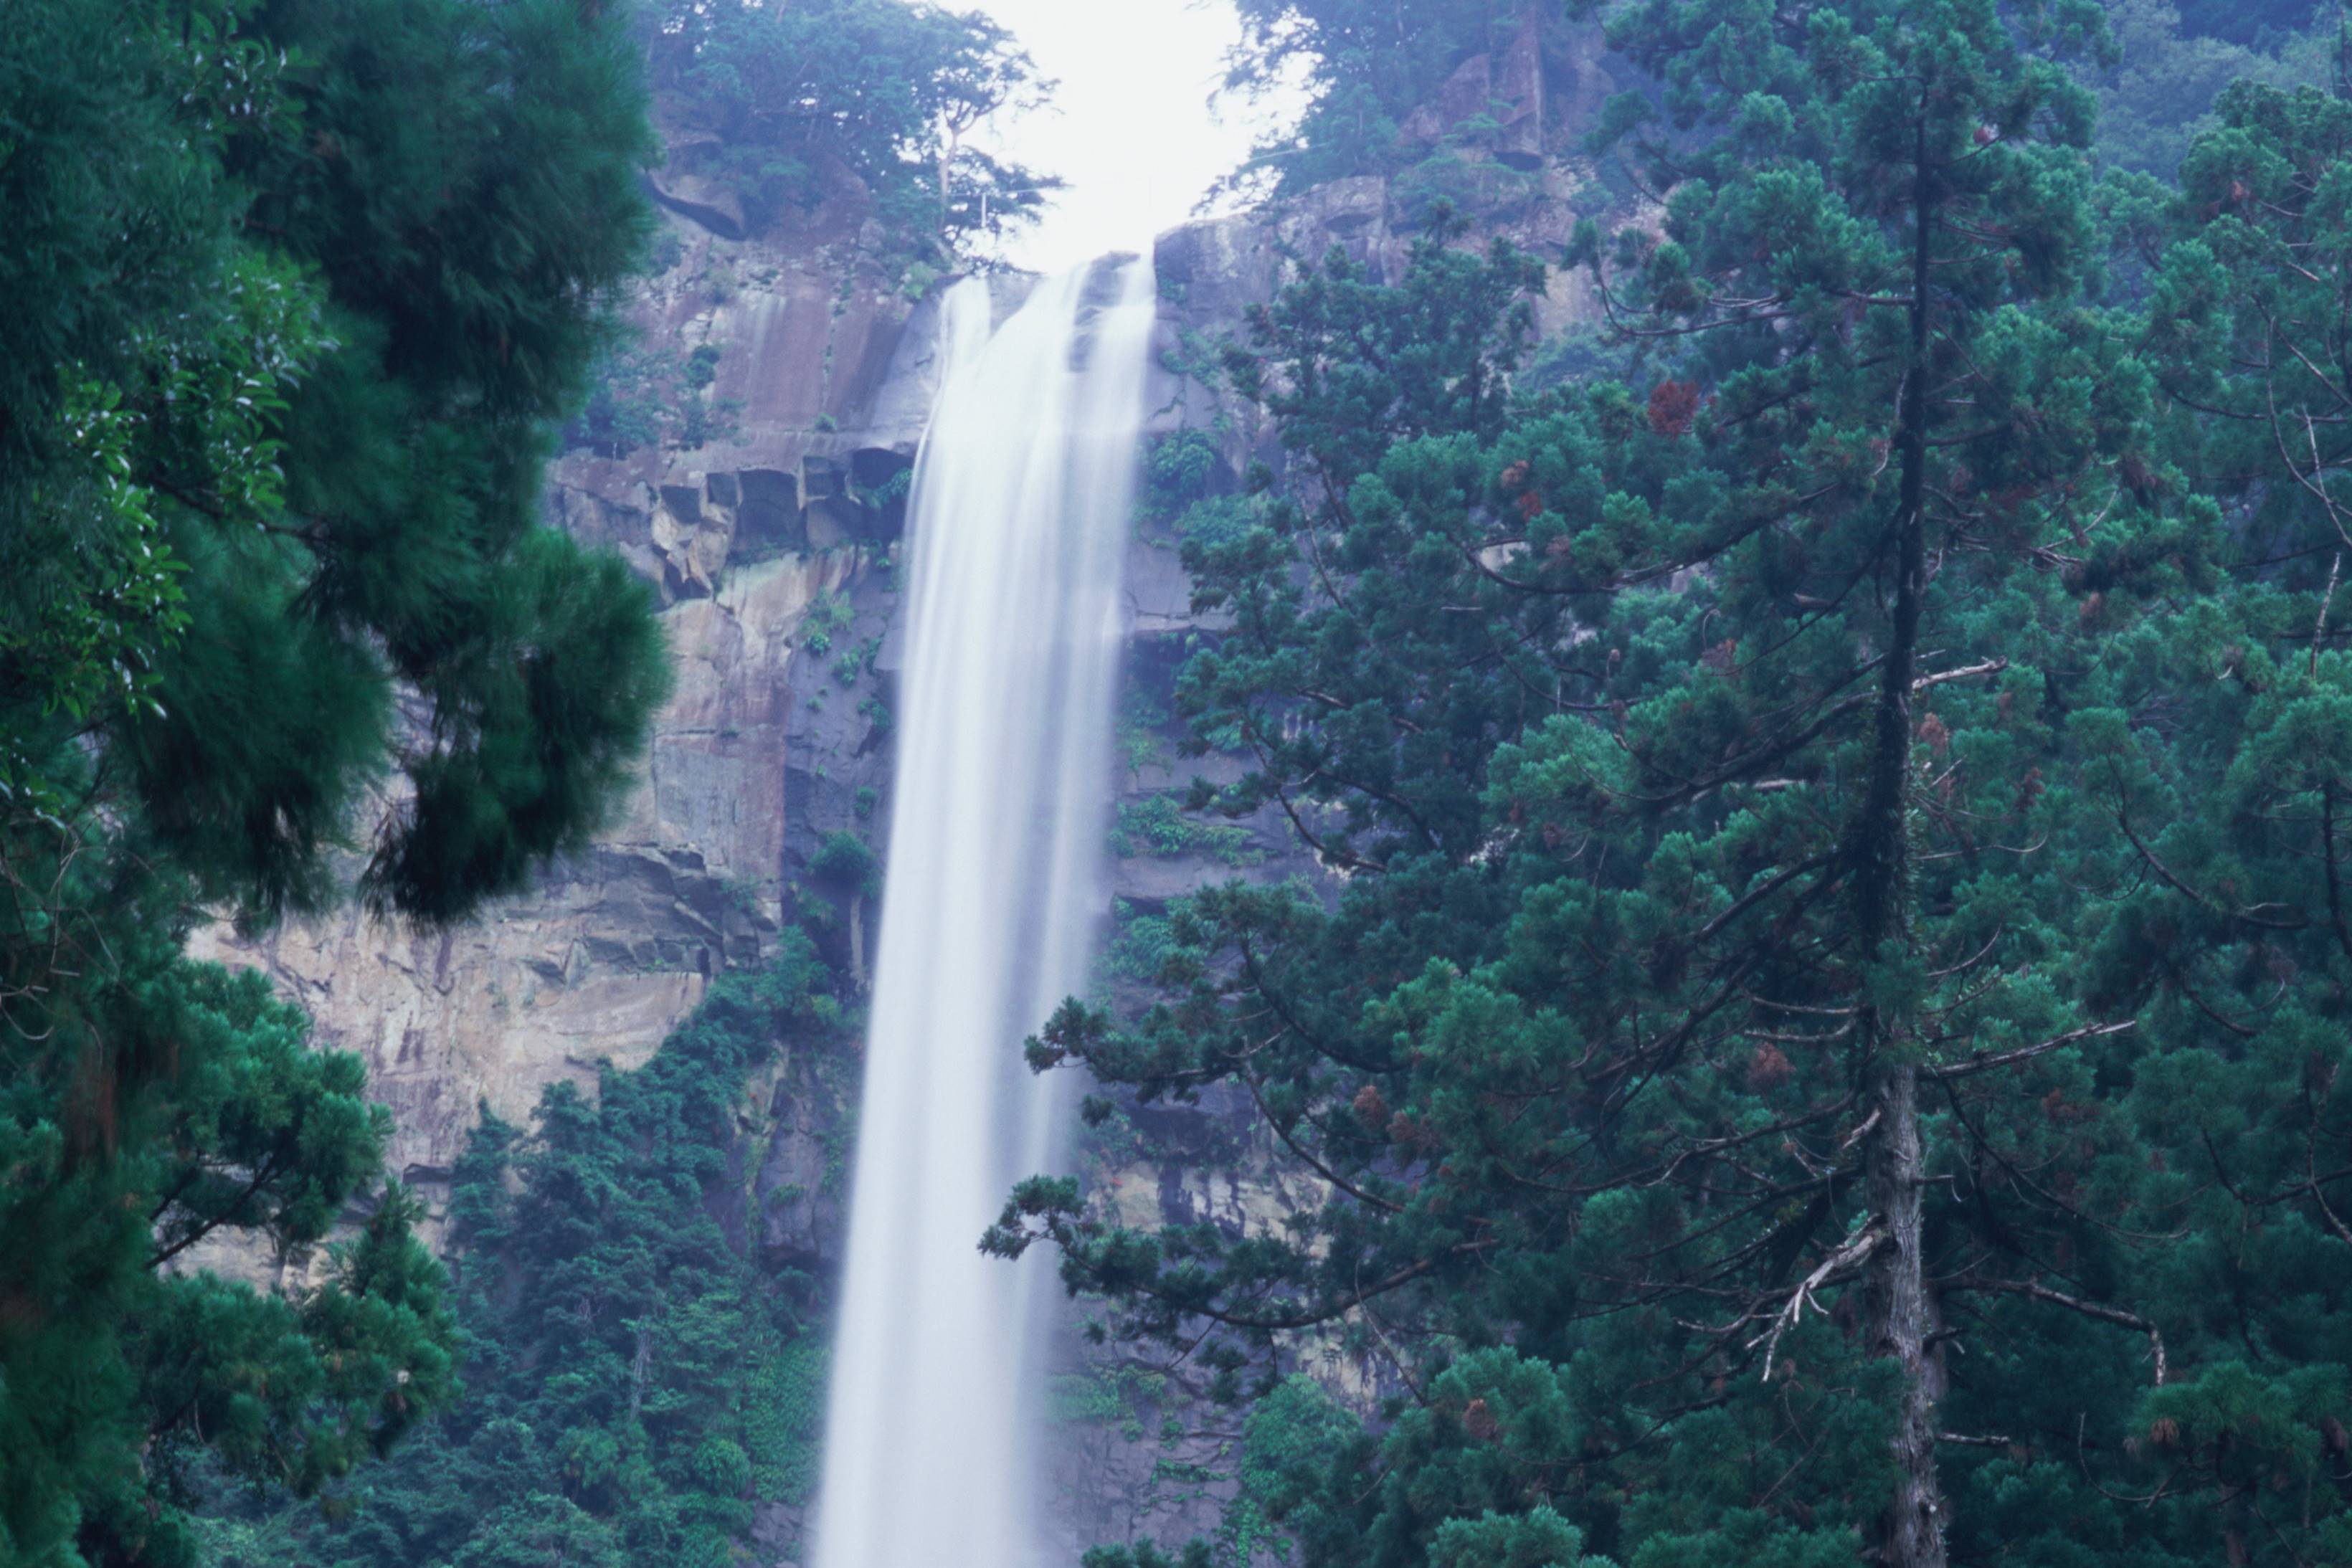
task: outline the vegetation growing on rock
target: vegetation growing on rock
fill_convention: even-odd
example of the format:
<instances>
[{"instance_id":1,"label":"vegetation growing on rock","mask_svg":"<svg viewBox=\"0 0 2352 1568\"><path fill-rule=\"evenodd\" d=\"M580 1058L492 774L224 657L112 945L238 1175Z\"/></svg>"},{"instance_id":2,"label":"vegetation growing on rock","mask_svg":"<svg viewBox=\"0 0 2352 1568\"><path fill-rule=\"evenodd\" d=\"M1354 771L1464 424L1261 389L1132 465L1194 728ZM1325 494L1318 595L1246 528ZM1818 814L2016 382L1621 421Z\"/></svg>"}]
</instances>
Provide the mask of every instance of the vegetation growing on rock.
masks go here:
<instances>
[{"instance_id":1,"label":"vegetation growing on rock","mask_svg":"<svg viewBox=\"0 0 2352 1568\"><path fill-rule=\"evenodd\" d=\"M1038 101L1044 89L1028 57L1005 29L983 16L898 0L802 0L787 6L748 0L669 0L646 6L642 23L657 102L679 122L675 158L736 193L754 230L814 208L829 197L862 196L896 245L918 248L928 235L944 255L1031 216L1055 182L999 160L964 141L974 127L1002 108Z\"/></svg>"},{"instance_id":2,"label":"vegetation growing on rock","mask_svg":"<svg viewBox=\"0 0 2352 1568\"><path fill-rule=\"evenodd\" d=\"M693 1017L643 1069L603 1071L593 1098L568 1082L549 1089L527 1130L485 1112L454 1181L455 1304L467 1385L466 1399L415 1437L393 1459L332 1493L321 1511L233 1516L214 1528L227 1566L299 1560L338 1568L658 1562L720 1566L751 1529L756 1503L806 1504L813 1491L822 1412L825 1287L803 1269L764 1255L757 1187L735 1140L753 1087L782 1054L794 1058L801 1092L845 1093L840 1049L848 1020L808 939L793 930L761 970L722 977Z\"/></svg>"}]
</instances>

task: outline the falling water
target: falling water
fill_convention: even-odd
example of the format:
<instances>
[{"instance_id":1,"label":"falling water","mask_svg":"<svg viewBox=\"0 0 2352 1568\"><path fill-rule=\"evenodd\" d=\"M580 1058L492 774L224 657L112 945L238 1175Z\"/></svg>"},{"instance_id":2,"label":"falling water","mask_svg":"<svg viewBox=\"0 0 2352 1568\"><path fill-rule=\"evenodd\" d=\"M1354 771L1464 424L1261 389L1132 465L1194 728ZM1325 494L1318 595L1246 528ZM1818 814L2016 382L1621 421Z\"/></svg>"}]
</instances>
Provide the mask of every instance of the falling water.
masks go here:
<instances>
[{"instance_id":1,"label":"falling water","mask_svg":"<svg viewBox=\"0 0 2352 1568\"><path fill-rule=\"evenodd\" d=\"M946 377L915 474L909 641L899 712L898 780L817 1524L816 1568L1025 1568L1034 1562L1033 1427L1043 1292L1034 1268L985 1260L975 1245L1012 1183L1051 1155L1051 1092L1022 1067L1017 1045L1063 996L1081 987L1098 896L1123 551L1154 306L1148 265L1101 263L1044 284L992 336L988 287L968 279L945 302Z\"/></svg>"}]
</instances>

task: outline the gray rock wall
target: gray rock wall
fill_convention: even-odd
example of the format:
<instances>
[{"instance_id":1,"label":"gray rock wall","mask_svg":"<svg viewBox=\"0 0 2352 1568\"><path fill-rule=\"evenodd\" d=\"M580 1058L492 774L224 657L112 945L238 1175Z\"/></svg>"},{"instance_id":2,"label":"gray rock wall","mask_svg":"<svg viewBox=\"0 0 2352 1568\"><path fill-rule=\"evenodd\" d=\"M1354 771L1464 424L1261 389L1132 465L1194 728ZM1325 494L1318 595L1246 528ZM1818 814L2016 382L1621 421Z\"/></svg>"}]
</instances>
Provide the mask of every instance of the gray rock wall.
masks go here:
<instances>
[{"instance_id":1,"label":"gray rock wall","mask_svg":"<svg viewBox=\"0 0 2352 1568\"><path fill-rule=\"evenodd\" d=\"M717 972L760 959L813 849L826 831L880 826L860 811L860 789L887 800L888 749L866 705L883 698L886 677L871 666L896 612L892 553L905 508L869 499L911 463L936 380L936 306L909 299L853 242L813 246L729 237L673 215L678 260L643 289L636 312L652 349L683 353L706 341L724 344L709 396L742 404L734 434L695 451L645 446L619 458L570 453L550 472L549 515L585 541L618 549L656 589L677 672L676 694L656 720L640 783L589 852L551 869L536 889L460 930L425 936L348 909L247 941L223 926L199 936L199 954L265 968L312 1012L322 1042L360 1052L396 1124L390 1163L439 1213L451 1167L481 1106L525 1122L547 1084L566 1078L593 1089L599 1061L637 1065L691 1012ZM761 1184L801 1189L771 1216L767 1246L817 1256L834 1217L807 1178L809 1151L786 1147L761 1156ZM784 1084L753 1135L764 1144L818 1136ZM251 1274L267 1265L223 1252L204 1261Z\"/></svg>"}]
</instances>

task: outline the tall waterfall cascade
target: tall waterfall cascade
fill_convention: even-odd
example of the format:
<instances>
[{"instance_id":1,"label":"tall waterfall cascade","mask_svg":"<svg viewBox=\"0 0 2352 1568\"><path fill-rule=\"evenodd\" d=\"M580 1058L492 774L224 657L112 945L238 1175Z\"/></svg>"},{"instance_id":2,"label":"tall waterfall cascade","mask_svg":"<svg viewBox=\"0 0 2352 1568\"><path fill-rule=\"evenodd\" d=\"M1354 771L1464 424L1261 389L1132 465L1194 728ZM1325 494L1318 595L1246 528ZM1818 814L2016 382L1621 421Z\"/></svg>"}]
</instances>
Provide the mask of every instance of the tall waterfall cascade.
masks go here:
<instances>
[{"instance_id":1,"label":"tall waterfall cascade","mask_svg":"<svg viewBox=\"0 0 2352 1568\"><path fill-rule=\"evenodd\" d=\"M894 805L816 1525L815 1568L1030 1568L1037 1562L1038 1388L1052 1283L1040 1257L1012 1266L977 1249L1013 1180L1045 1167L1055 1151L1055 1093L1023 1065L1018 1046L1065 995L1083 988L1102 886L1112 706L1121 631L1119 592L1156 294L1148 263L1114 260L1046 281L998 329L985 282L961 281L944 302L945 375L917 465L910 505L911 580Z\"/></svg>"}]
</instances>

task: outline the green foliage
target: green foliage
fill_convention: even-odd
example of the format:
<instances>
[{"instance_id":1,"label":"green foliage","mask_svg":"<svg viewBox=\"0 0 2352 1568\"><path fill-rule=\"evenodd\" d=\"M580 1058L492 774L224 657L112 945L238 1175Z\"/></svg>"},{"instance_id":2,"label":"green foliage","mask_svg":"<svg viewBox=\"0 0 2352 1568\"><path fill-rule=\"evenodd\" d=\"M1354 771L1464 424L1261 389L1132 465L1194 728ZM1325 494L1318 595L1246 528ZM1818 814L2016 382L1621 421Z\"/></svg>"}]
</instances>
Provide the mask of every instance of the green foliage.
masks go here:
<instances>
[{"instance_id":1,"label":"green foliage","mask_svg":"<svg viewBox=\"0 0 2352 1568\"><path fill-rule=\"evenodd\" d=\"M88 221L131 233L178 224L169 255L126 249L109 273L75 261L69 224L17 302L26 315L112 324L44 346L58 384L0 413L17 444L1 507L0 698L17 811L61 799L62 749L97 741L96 789L127 801L158 850L178 857L207 896L236 897L264 917L326 896L320 861L384 763L398 760L416 792L376 824L368 885L380 903L430 920L459 916L592 829L666 685L646 590L538 525L537 476L550 422L570 412L602 331L599 302L634 260L645 226L635 166L646 143L629 40L613 22L584 27L556 0L486 11L457 0L424 5L224 4L130 13L147 63L75 59L72 48L108 49L104 26L11 35L15 71L33 119L67 112L46 82L100 78L162 141L142 156L176 170L155 211L120 211L147 183L105 190L69 182L27 200L95 204ZM415 693L420 722L393 743L394 687ZM95 295L158 301L133 323Z\"/></svg>"},{"instance_id":2,"label":"green foliage","mask_svg":"<svg viewBox=\"0 0 2352 1568\"><path fill-rule=\"evenodd\" d=\"M2210 36L2242 45L2259 45L2281 34L2290 34L2329 13L2317 0L2186 0L2181 8L2184 27L2193 36Z\"/></svg>"},{"instance_id":3,"label":"green foliage","mask_svg":"<svg viewBox=\"0 0 2352 1568\"><path fill-rule=\"evenodd\" d=\"M821 1447L825 1411L827 1346L819 1334L803 1328L780 1354L761 1363L754 1374L752 1392L745 1416L745 1445L751 1467L751 1485L758 1496L801 1507L814 1500L821 1473Z\"/></svg>"},{"instance_id":4,"label":"green foliage","mask_svg":"<svg viewBox=\"0 0 2352 1568\"><path fill-rule=\"evenodd\" d=\"M1475 211L1490 220L1507 221L1528 214L1546 195L1542 167L1512 167L1493 156L1484 145L1499 128L1491 118L1480 116L1462 123L1445 135L1436 152L1400 170L1391 186L1402 217L1416 227L1454 210Z\"/></svg>"},{"instance_id":5,"label":"green foliage","mask_svg":"<svg viewBox=\"0 0 2352 1568\"><path fill-rule=\"evenodd\" d=\"M2116 64L2101 74L2099 151L2103 158L2124 169L2146 171L2168 179L2175 175L2192 139L2211 124L2211 112L2223 89L2236 79L2253 79L2282 87L2322 81L2333 67L2334 40L2313 34L2283 34L2266 49L2185 28L2182 9L2166 0L2115 0L2106 7L2117 46Z\"/></svg>"},{"instance_id":6,"label":"green foliage","mask_svg":"<svg viewBox=\"0 0 2352 1568\"><path fill-rule=\"evenodd\" d=\"M740 404L733 400L712 401L706 395L723 350L718 345L705 342L685 355L664 351L626 336L606 347L589 370L590 392L578 416L565 427L565 444L617 459L640 447L664 445L689 451L735 434Z\"/></svg>"},{"instance_id":7,"label":"green foliage","mask_svg":"<svg viewBox=\"0 0 2352 1568\"><path fill-rule=\"evenodd\" d=\"M681 142L680 156L692 172L723 182L740 196L753 226L762 226L851 188L862 191L899 244L936 235L943 255L1029 220L1056 182L962 145L962 136L998 109L1036 102L1042 89L1031 61L1005 29L982 16L887 0L808 0L787 6L741 0L668 0L646 7L642 26L656 94L700 139Z\"/></svg>"},{"instance_id":8,"label":"green foliage","mask_svg":"<svg viewBox=\"0 0 2352 1568\"><path fill-rule=\"evenodd\" d=\"M903 505L911 495L914 471L911 465L897 470L879 486L870 487L850 482L851 494L865 506L881 512Z\"/></svg>"},{"instance_id":9,"label":"green foliage","mask_svg":"<svg viewBox=\"0 0 2352 1568\"><path fill-rule=\"evenodd\" d=\"M828 591L818 593L803 616L800 627L803 646L820 656L830 651L832 635L852 625L855 612L845 594L837 591Z\"/></svg>"},{"instance_id":10,"label":"green foliage","mask_svg":"<svg viewBox=\"0 0 2352 1568\"><path fill-rule=\"evenodd\" d=\"M1402 134L1406 117L1427 102L1465 58L1508 43L1530 14L1549 28L1562 14L1562 6L1488 4L1486 0L1241 0L1237 7L1244 32L1226 81L1227 89L1255 96L1304 83L1312 98L1299 122L1258 146L1239 178L1268 178L1278 192L1288 194L1339 177L1397 172L1422 161ZM1461 163L1452 152L1441 152L1434 162L1459 169ZM1440 167L1419 172L1425 183L1446 177Z\"/></svg>"},{"instance_id":11,"label":"green foliage","mask_svg":"<svg viewBox=\"0 0 2352 1568\"><path fill-rule=\"evenodd\" d=\"M1121 978L1140 981L1157 980L1162 967L1176 951L1171 923L1166 916L1139 915L1123 899L1113 905L1114 930L1105 954L1105 964L1111 974Z\"/></svg>"},{"instance_id":12,"label":"green foliage","mask_svg":"<svg viewBox=\"0 0 2352 1568\"><path fill-rule=\"evenodd\" d=\"M635 182L648 139L634 46L617 21L562 0L482 7L467 0L48 0L6 7L0 37L0 1558L30 1563L188 1563L201 1546L184 1510L208 1486L316 1491L384 1449L455 1393L441 1271L409 1234L416 1206L378 1182L387 1123L364 1103L358 1061L310 1048L300 1016L182 953L190 928L228 913L259 923L333 897L331 852L372 841L362 886L383 911L433 923L463 917L584 837L619 790L667 679L648 593L613 559L589 556L538 523L540 467L604 334L604 302L635 262L646 225ZM296 1259L353 1223L305 1285L271 1296L194 1270L211 1247Z\"/></svg>"},{"instance_id":13,"label":"green foliage","mask_svg":"<svg viewBox=\"0 0 2352 1568\"><path fill-rule=\"evenodd\" d=\"M1200 821L1183 815L1183 802L1176 794L1159 793L1137 802L1118 802L1109 837L1110 851L1117 857L1205 855L1229 866L1241 866L1260 858L1250 850L1248 831L1234 826Z\"/></svg>"},{"instance_id":14,"label":"green foliage","mask_svg":"<svg viewBox=\"0 0 2352 1568\"><path fill-rule=\"evenodd\" d=\"M819 883L868 897L879 894L881 883L880 860L864 840L852 832L837 831L827 834L809 859L811 875Z\"/></svg>"},{"instance_id":15,"label":"green foliage","mask_svg":"<svg viewBox=\"0 0 2352 1568\"><path fill-rule=\"evenodd\" d=\"M1794 10L1723 0L1637 0L1613 9L1610 40L1658 84L1606 116L1633 176L1667 197L1657 221L1577 239L1612 331L1565 376L1521 377L1533 263L1423 244L1392 287L1334 256L1287 287L1229 358L1233 383L1276 418L1286 454L1253 528L1184 547L1202 607L1225 619L1181 670L1175 698L1194 750L1239 749L1250 771L1187 802L1238 817L1274 806L1341 880L1327 889L1212 888L1112 952L1153 994L1119 1015L1069 1001L1030 1045L1034 1066L1080 1065L1131 1099L1246 1104L1311 1194L1276 1224L1129 1226L1066 1176L1021 1183L987 1245L1001 1254L1048 1239L1115 1336L1172 1347L1249 1417L1224 1561L1286 1539L1304 1567L1490 1563L2292 1564L2332 1560L2352 1532L2341 1370L2352 1350L2352 1124L2330 1107L2342 1064L2352 947L2338 913L2352 733L2342 618L2352 122L2340 94L2239 84L2182 158L2179 192L2094 183L2095 75L2116 58L2095 5L1872 0ZM1283 1376L1305 1336L1354 1354L1391 1395L1368 1424Z\"/></svg>"},{"instance_id":16,"label":"green foliage","mask_svg":"<svg viewBox=\"0 0 2352 1568\"><path fill-rule=\"evenodd\" d=\"M1148 523L1170 524L1192 504L1207 497L1220 460L1215 440L1206 432L1190 428L1168 434L1152 442L1143 456L1137 504L1139 517Z\"/></svg>"},{"instance_id":17,"label":"green foliage","mask_svg":"<svg viewBox=\"0 0 2352 1568\"><path fill-rule=\"evenodd\" d=\"M877 635L846 653L835 662L832 672L837 683L845 686L852 685L872 668L880 650L883 639Z\"/></svg>"},{"instance_id":18,"label":"green foliage","mask_svg":"<svg viewBox=\"0 0 2352 1568\"><path fill-rule=\"evenodd\" d=\"M1195 540L1207 544L1229 543L1260 522L1263 509L1258 497L1229 493L1220 475L1221 460L1216 441L1206 432L1188 428L1160 438L1146 453L1137 506L1139 521L1147 527L1168 529L1181 541Z\"/></svg>"},{"instance_id":19,"label":"green foliage","mask_svg":"<svg viewBox=\"0 0 2352 1568\"><path fill-rule=\"evenodd\" d=\"M1158 731L1170 723L1171 716L1165 708L1145 697L1137 688L1130 687L1118 717L1115 742L1117 753L1131 778L1139 777L1143 769L1160 760L1166 747Z\"/></svg>"},{"instance_id":20,"label":"green foliage","mask_svg":"<svg viewBox=\"0 0 2352 1568\"><path fill-rule=\"evenodd\" d=\"M809 940L792 929L763 970L721 977L691 1019L641 1069L602 1071L593 1101L568 1082L546 1091L529 1134L486 1113L455 1177L451 1207L469 1397L425 1427L392 1459L291 1521L301 1561L346 1568L404 1568L417 1562L542 1567L577 1562L726 1562L758 1499L805 1503L814 1486L824 1361L814 1281L762 1269L739 1216L746 1182L730 1140L755 1076L782 1048L831 1062L847 1022Z\"/></svg>"},{"instance_id":21,"label":"green foliage","mask_svg":"<svg viewBox=\"0 0 2352 1568\"><path fill-rule=\"evenodd\" d=\"M1084 1552L1081 1568L1213 1568L1215 1560L1205 1542L1192 1542L1176 1552L1164 1552L1147 1541L1129 1546L1097 1546Z\"/></svg>"},{"instance_id":22,"label":"green foliage","mask_svg":"<svg viewBox=\"0 0 2352 1568\"><path fill-rule=\"evenodd\" d=\"M11 1001L0 1151L10 1178L0 1213L0 1284L17 1306L0 1339L0 1525L15 1561L193 1563L194 1545L183 1509L208 1484L271 1485L304 1496L390 1447L415 1421L455 1395L443 1271L410 1233L418 1207L395 1186L371 1199L390 1125L383 1109L366 1104L358 1058L310 1048L304 1015L271 999L264 978L188 962L169 936L111 923L115 984L72 999L99 1004L99 1016ZM279 1250L317 1245L354 1202L374 1210L354 1237L331 1249L322 1284L278 1297L203 1273L158 1271L206 1239L243 1236ZM26 1039L39 1012L57 1032Z\"/></svg>"}]
</instances>

